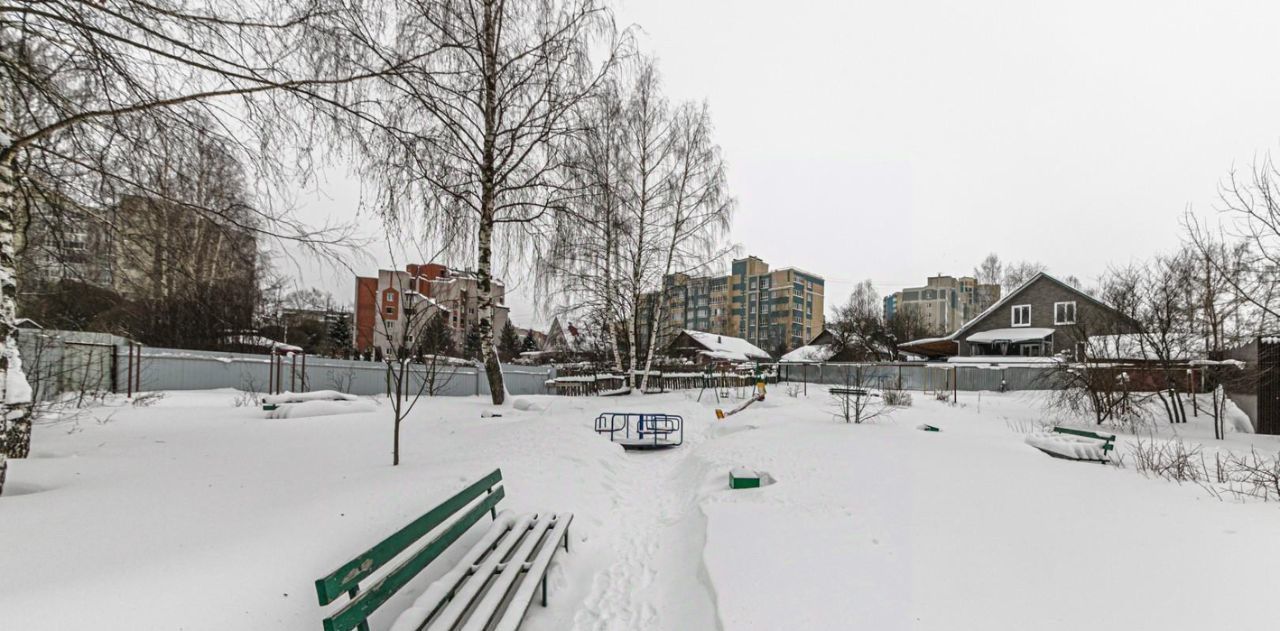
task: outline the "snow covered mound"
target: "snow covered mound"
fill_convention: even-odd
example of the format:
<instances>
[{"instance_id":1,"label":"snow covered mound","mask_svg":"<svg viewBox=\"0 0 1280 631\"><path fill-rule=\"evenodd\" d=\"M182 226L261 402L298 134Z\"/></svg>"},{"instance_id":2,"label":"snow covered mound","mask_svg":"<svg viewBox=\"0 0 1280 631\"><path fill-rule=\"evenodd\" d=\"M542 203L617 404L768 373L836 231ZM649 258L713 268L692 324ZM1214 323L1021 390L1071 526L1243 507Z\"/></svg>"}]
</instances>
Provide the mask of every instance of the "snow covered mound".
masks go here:
<instances>
[{"instance_id":1,"label":"snow covered mound","mask_svg":"<svg viewBox=\"0 0 1280 631\"><path fill-rule=\"evenodd\" d=\"M358 401L358 396L347 394L332 390L319 390L308 392L287 392L276 395L268 395L263 397L263 404L274 404L297 403L312 401Z\"/></svg>"},{"instance_id":2,"label":"snow covered mound","mask_svg":"<svg viewBox=\"0 0 1280 631\"><path fill-rule=\"evenodd\" d=\"M513 400L513 405L514 409L522 411L545 411L548 407L548 402L520 397Z\"/></svg>"},{"instance_id":3,"label":"snow covered mound","mask_svg":"<svg viewBox=\"0 0 1280 631\"><path fill-rule=\"evenodd\" d=\"M282 405L276 409L267 412L267 418L272 419L299 418L370 412L375 411L376 407L373 402L365 400L343 400L339 401L327 400L314 400Z\"/></svg>"},{"instance_id":4,"label":"snow covered mound","mask_svg":"<svg viewBox=\"0 0 1280 631\"><path fill-rule=\"evenodd\" d=\"M1057 433L1050 430L1041 430L1030 434L1026 437L1026 443L1048 453L1065 458L1081 460L1107 460L1107 456L1103 448L1106 441L1100 439Z\"/></svg>"}]
</instances>

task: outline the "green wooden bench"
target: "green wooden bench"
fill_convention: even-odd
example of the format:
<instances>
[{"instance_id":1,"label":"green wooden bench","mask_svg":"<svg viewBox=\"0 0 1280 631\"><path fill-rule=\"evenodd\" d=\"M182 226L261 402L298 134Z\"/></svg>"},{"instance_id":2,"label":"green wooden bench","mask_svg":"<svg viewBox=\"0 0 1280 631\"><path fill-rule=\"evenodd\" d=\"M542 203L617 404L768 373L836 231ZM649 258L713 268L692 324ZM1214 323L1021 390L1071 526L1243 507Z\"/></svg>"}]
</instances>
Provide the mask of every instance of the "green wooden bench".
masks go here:
<instances>
[{"instance_id":1,"label":"green wooden bench","mask_svg":"<svg viewBox=\"0 0 1280 631\"><path fill-rule=\"evenodd\" d=\"M396 628L452 629L462 624L504 631L513 631L519 626L540 586L542 606L546 606L546 574L561 543L568 552L568 529L574 515L568 513L515 516L508 511L497 512L496 504L505 496L500 469L490 473L315 583L321 607L346 595L350 600L322 621L325 631L368 630L367 619L487 514L494 520L490 527L457 564L432 584L396 621ZM404 559L363 590L359 584L402 555Z\"/></svg>"},{"instance_id":2,"label":"green wooden bench","mask_svg":"<svg viewBox=\"0 0 1280 631\"><path fill-rule=\"evenodd\" d=\"M1116 436L1112 434L1066 427L1054 426L1053 431L1057 433L1072 435L1096 439L1105 441L1101 448L1104 454L1109 456L1109 454L1114 448L1114 443Z\"/></svg>"}]
</instances>

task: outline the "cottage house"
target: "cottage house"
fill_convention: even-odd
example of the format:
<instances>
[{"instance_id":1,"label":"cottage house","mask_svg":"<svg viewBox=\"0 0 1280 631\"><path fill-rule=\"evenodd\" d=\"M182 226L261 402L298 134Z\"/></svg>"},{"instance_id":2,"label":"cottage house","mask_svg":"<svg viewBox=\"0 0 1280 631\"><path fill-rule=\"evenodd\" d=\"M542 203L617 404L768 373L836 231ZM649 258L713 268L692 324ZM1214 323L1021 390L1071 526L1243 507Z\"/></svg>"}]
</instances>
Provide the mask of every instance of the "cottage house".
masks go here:
<instances>
[{"instance_id":1,"label":"cottage house","mask_svg":"<svg viewBox=\"0 0 1280 631\"><path fill-rule=\"evenodd\" d=\"M1082 358L1089 337L1132 333L1138 330L1136 323L1118 311L1084 292L1045 273L1039 273L948 336L913 341L900 345L903 350L935 358L951 356L972 357L1009 357L1030 358L1064 356L1071 358Z\"/></svg>"},{"instance_id":2,"label":"cottage house","mask_svg":"<svg viewBox=\"0 0 1280 631\"><path fill-rule=\"evenodd\" d=\"M668 346L666 352L668 356L688 358L698 364L703 364L717 361L738 363L745 362L769 362L773 359L768 353L744 339L712 333L688 330L682 330Z\"/></svg>"}]
</instances>

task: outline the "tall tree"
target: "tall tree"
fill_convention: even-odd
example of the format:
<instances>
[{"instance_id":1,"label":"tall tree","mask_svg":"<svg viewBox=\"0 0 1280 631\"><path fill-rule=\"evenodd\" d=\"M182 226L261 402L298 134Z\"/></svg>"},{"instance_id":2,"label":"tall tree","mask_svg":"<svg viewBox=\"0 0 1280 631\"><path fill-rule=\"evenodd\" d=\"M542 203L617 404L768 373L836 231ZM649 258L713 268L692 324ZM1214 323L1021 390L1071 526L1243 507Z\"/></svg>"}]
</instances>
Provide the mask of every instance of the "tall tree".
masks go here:
<instances>
[{"instance_id":1,"label":"tall tree","mask_svg":"<svg viewBox=\"0 0 1280 631\"><path fill-rule=\"evenodd\" d=\"M453 253L475 258L478 281L478 343L495 405L506 400L503 378L494 343L495 301L493 286L496 250L508 265L524 257L528 238L542 234L548 221L572 194L560 177L565 154L559 147L576 133L571 114L589 96L614 64L617 45L612 39L603 41L603 61L592 62L592 47L614 34L611 12L593 0L415 0L395 7L389 43L368 37L355 45L395 51L393 58L431 58L414 72L398 74L386 82L375 105L376 135L360 130L352 137L361 145L364 174L384 192L378 197L381 212L393 218L416 214Z\"/></svg>"},{"instance_id":2,"label":"tall tree","mask_svg":"<svg viewBox=\"0 0 1280 631\"><path fill-rule=\"evenodd\" d=\"M500 355L504 360L509 361L519 356L520 350L520 338L515 328L509 319L505 322L500 334L499 339L498 348Z\"/></svg>"},{"instance_id":3,"label":"tall tree","mask_svg":"<svg viewBox=\"0 0 1280 631\"><path fill-rule=\"evenodd\" d=\"M1047 267L1039 262L1021 261L1022 262L1011 263L1005 266L1005 271L1002 280L1002 291L1006 295L1033 278L1036 274L1048 271Z\"/></svg>"},{"instance_id":4,"label":"tall tree","mask_svg":"<svg viewBox=\"0 0 1280 631\"><path fill-rule=\"evenodd\" d=\"M566 165L584 192L558 222L545 283L596 307L588 309L586 331L612 352L615 368L627 368L633 375L647 374L662 338L669 304L662 285L669 274L697 272L723 256L720 241L726 232L735 201L727 194L724 161L713 139L710 112L705 104L685 103L673 106L662 93L660 74L653 60L641 58L620 78L603 86L584 115L585 129L580 158ZM632 386L646 387L644 379ZM626 366L621 365L625 348Z\"/></svg>"},{"instance_id":5,"label":"tall tree","mask_svg":"<svg viewBox=\"0 0 1280 631\"><path fill-rule=\"evenodd\" d=\"M563 211L559 214L539 262L537 293L544 297L546 309L563 320L575 319L591 323L593 330L608 331L600 337L607 348L615 371L623 372L622 348L617 342L627 317L626 303L620 298L620 247L628 227L623 217L624 185L630 166L624 154L626 135L623 96L617 78L609 78L574 115L581 132L566 147L569 156L565 163L565 180L580 193L568 199Z\"/></svg>"},{"instance_id":6,"label":"tall tree","mask_svg":"<svg viewBox=\"0 0 1280 631\"><path fill-rule=\"evenodd\" d=\"M236 147L245 154L272 157L256 163L265 168L280 163L275 147L295 136L277 133L282 125L267 122L294 110L257 99L266 96L334 101L349 94L354 84L391 68L348 70L346 49L333 38L340 33L319 27L336 12L326 1L232 2L165 0L102 2L47 2L40 0L8 0L0 12L0 197L0 399L7 430L0 450L12 456L26 456L30 442L29 407L13 339L18 278L14 272L16 219L37 200L58 197L84 202L98 199L103 185L129 181L134 174L117 170L122 154L141 164L161 159L146 140L189 131L200 113L223 122L224 135L240 137ZM260 230L322 242L326 239L279 215L263 213ZM186 204L187 211L219 216L219 209Z\"/></svg>"},{"instance_id":7,"label":"tall tree","mask_svg":"<svg viewBox=\"0 0 1280 631\"><path fill-rule=\"evenodd\" d=\"M837 339L838 351L847 351L859 361L870 361L884 359L885 351L892 348L889 332L883 319L883 306L871 280L867 279L855 285L847 301L837 309L828 326Z\"/></svg>"},{"instance_id":8,"label":"tall tree","mask_svg":"<svg viewBox=\"0 0 1280 631\"><path fill-rule=\"evenodd\" d=\"M993 252L986 256L983 260L974 270L974 277L979 284L987 284L1000 285L1004 279L1004 267L997 254Z\"/></svg>"},{"instance_id":9,"label":"tall tree","mask_svg":"<svg viewBox=\"0 0 1280 631\"><path fill-rule=\"evenodd\" d=\"M1248 326L1254 334L1275 330L1280 324L1280 170L1269 154L1254 164L1250 172L1242 174L1232 171L1220 186L1217 225L1187 214L1184 223L1188 237L1203 263L1212 268L1214 276L1228 288L1236 298L1247 306L1242 315L1253 320Z\"/></svg>"}]
</instances>

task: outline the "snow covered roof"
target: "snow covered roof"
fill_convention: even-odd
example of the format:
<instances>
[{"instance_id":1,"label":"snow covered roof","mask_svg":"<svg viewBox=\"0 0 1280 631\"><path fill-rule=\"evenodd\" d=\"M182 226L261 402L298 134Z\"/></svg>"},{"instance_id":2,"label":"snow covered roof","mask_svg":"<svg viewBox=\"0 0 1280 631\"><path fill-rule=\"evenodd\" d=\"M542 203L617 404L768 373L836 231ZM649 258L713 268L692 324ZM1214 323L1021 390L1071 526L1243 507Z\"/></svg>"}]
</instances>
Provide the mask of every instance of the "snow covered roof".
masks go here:
<instances>
[{"instance_id":1,"label":"snow covered roof","mask_svg":"<svg viewBox=\"0 0 1280 631\"><path fill-rule=\"evenodd\" d=\"M780 363L820 363L828 361L836 352L834 347L829 344L820 344L814 345L812 344L800 347L787 353L780 358Z\"/></svg>"},{"instance_id":2,"label":"snow covered roof","mask_svg":"<svg viewBox=\"0 0 1280 631\"><path fill-rule=\"evenodd\" d=\"M1018 328L1004 328L978 332L966 338L968 343L983 343L1006 342L1014 343L1028 341L1042 340L1053 334L1054 330L1050 328L1020 327Z\"/></svg>"},{"instance_id":3,"label":"snow covered roof","mask_svg":"<svg viewBox=\"0 0 1280 631\"><path fill-rule=\"evenodd\" d=\"M1041 356L1037 357L1023 356L955 356L947 359L947 363L954 364L987 365L994 364L1012 366L1035 364L1039 365L1061 363L1062 359L1055 356Z\"/></svg>"},{"instance_id":4,"label":"snow covered roof","mask_svg":"<svg viewBox=\"0 0 1280 631\"><path fill-rule=\"evenodd\" d=\"M261 335L229 335L222 338L223 343L242 346L261 348L268 348L277 353L299 353L305 350L300 347L276 341Z\"/></svg>"},{"instance_id":5,"label":"snow covered roof","mask_svg":"<svg viewBox=\"0 0 1280 631\"><path fill-rule=\"evenodd\" d=\"M411 289L405 291L404 294L407 298L412 296L415 300L435 308L448 312L450 309L438 301L427 295Z\"/></svg>"},{"instance_id":6,"label":"snow covered roof","mask_svg":"<svg viewBox=\"0 0 1280 631\"><path fill-rule=\"evenodd\" d=\"M687 335L705 349L699 353L712 358L731 361L771 360L771 356L765 351L741 338L685 329L682 333Z\"/></svg>"},{"instance_id":7,"label":"snow covered roof","mask_svg":"<svg viewBox=\"0 0 1280 631\"><path fill-rule=\"evenodd\" d=\"M781 357L779 361L782 363L820 363L828 361L831 357L835 355L835 348L829 344L822 344L812 345L803 346L789 352Z\"/></svg>"}]
</instances>

